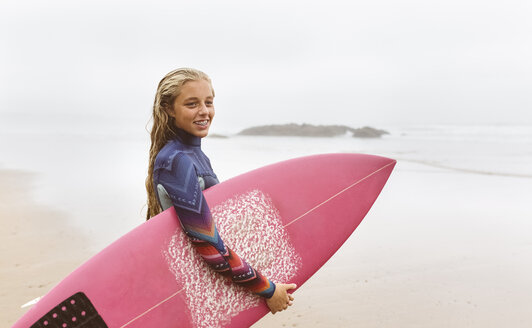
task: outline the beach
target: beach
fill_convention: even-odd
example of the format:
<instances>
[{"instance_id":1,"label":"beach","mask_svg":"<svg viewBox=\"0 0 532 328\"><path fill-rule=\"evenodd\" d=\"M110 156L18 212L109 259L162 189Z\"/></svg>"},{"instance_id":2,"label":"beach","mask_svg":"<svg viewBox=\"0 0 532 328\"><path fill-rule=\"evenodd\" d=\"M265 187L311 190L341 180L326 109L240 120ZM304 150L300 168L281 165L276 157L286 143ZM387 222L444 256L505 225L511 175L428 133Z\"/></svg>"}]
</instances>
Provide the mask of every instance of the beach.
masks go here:
<instances>
[{"instance_id":1,"label":"beach","mask_svg":"<svg viewBox=\"0 0 532 328\"><path fill-rule=\"evenodd\" d=\"M532 129L528 127L501 127L420 126L388 128L391 134L380 139L363 140L347 137L324 138L272 137L231 137L226 139L204 139L203 147L220 179L224 180L257 167L289 158L328 152L355 152L376 154L397 159L398 163L383 191L362 223L331 260L294 293L295 303L288 311L263 317L254 327L531 327L532 317L527 313L532 304L532 205ZM145 135L52 135L40 136L3 132L0 147L3 155L0 162L1 276L0 325L9 326L26 311L21 305L44 294L70 272L98 251L143 221L145 196L144 185L147 156L147 143ZM30 154L19 151L30 145L36 149Z\"/></svg>"},{"instance_id":2,"label":"beach","mask_svg":"<svg viewBox=\"0 0 532 328\"><path fill-rule=\"evenodd\" d=\"M29 308L21 308L22 305L44 294L64 277L92 255L87 249L88 242L83 234L68 226L67 216L62 212L45 205L35 202L31 190L34 183L36 174L17 170L0 170L0 230L2 242L0 248L1 267L0 272L0 326L9 327L19 317Z\"/></svg>"}]
</instances>

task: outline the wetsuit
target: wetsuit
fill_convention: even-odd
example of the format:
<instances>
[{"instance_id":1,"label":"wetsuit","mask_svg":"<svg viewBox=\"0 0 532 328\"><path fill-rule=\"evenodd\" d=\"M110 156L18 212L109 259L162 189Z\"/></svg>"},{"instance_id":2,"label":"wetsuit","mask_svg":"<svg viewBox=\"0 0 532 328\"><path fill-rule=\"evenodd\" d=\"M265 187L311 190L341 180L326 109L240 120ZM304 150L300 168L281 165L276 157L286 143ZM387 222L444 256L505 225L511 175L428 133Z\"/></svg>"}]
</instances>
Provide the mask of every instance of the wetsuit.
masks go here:
<instances>
[{"instance_id":1,"label":"wetsuit","mask_svg":"<svg viewBox=\"0 0 532 328\"><path fill-rule=\"evenodd\" d=\"M225 245L219 234L207 203L201 190L211 187L219 182L206 155L201 151L201 139L179 129L177 137L166 144L157 155L154 167L153 182L160 205L163 210L173 206L180 220L183 229L199 253L212 269L231 278L234 282L247 288L254 293L264 297L269 298L274 294L275 284L255 270L235 253Z\"/></svg>"}]
</instances>

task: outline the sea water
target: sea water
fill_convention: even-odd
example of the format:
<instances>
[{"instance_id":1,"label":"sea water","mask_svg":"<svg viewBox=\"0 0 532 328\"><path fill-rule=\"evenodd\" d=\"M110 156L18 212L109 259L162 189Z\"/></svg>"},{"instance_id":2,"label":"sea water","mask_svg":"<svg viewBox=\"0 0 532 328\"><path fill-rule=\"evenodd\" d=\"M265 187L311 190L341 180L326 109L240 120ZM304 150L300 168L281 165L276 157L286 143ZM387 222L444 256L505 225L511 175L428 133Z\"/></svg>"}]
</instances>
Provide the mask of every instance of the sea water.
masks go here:
<instances>
[{"instance_id":1,"label":"sea water","mask_svg":"<svg viewBox=\"0 0 532 328\"><path fill-rule=\"evenodd\" d=\"M139 133L124 132L87 134L71 132L64 133L60 131L40 133L34 131L18 132L14 130L0 131L0 168L25 170L38 173L33 187L33 194L36 200L65 212L70 219L70 224L94 237L96 247L101 247L142 222L146 211L144 182L147 171L149 135L141 129ZM421 173L440 175L447 174L449 179L459 180L464 174L475 174L487 179L494 176L506 177L526 194L532 195L529 187L532 180L532 126L465 126L436 125L432 126L416 126L388 127L389 134L377 139L354 138L349 135L328 138L241 136L228 134L227 138L206 138L202 140L203 150L210 158L214 169L221 181L264 165L296 157L322 153L351 152L379 155L397 159L398 164L392 176L405 174L416 178Z\"/></svg>"}]
</instances>

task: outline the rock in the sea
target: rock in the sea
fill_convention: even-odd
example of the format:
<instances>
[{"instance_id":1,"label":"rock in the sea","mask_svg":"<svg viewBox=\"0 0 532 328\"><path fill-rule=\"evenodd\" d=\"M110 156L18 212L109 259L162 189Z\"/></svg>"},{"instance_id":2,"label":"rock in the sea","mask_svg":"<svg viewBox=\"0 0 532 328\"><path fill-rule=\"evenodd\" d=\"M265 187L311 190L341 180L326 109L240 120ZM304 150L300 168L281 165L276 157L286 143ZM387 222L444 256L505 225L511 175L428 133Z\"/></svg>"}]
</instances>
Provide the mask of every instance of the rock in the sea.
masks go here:
<instances>
[{"instance_id":1,"label":"rock in the sea","mask_svg":"<svg viewBox=\"0 0 532 328\"><path fill-rule=\"evenodd\" d=\"M384 130L381 130L369 127L367 127L367 126L362 128L354 129L353 133L353 137L362 138L379 138L383 135L388 134L390 133Z\"/></svg>"},{"instance_id":2,"label":"rock in the sea","mask_svg":"<svg viewBox=\"0 0 532 328\"><path fill-rule=\"evenodd\" d=\"M267 125L248 128L241 131L238 135L250 135L273 136L288 136L323 137L329 137L343 135L354 130L350 127L339 125L319 125L317 126L309 124L298 124L290 123L292 124L274 125Z\"/></svg>"},{"instance_id":3,"label":"rock in the sea","mask_svg":"<svg viewBox=\"0 0 532 328\"><path fill-rule=\"evenodd\" d=\"M229 137L224 135L218 134L208 134L208 137L211 138L220 138L224 139Z\"/></svg>"},{"instance_id":4,"label":"rock in the sea","mask_svg":"<svg viewBox=\"0 0 532 328\"><path fill-rule=\"evenodd\" d=\"M290 124L257 126L245 129L238 133L238 135L259 136L292 136L315 137L331 137L349 134L351 134L355 137L368 138L377 138L384 134L388 134L388 132L368 127L364 127L359 129L355 129L348 126L340 125L322 125L300 124Z\"/></svg>"}]
</instances>

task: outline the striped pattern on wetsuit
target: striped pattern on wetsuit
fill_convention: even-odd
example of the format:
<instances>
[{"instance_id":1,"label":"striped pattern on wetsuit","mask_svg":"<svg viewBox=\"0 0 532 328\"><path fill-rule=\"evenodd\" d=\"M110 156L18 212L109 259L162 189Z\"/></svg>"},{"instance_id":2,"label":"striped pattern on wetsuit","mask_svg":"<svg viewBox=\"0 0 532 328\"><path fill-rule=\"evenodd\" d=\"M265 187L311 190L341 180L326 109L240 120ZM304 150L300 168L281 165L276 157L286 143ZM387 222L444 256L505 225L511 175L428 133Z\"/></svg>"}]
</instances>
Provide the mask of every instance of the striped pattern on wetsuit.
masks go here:
<instances>
[{"instance_id":1,"label":"striped pattern on wetsuit","mask_svg":"<svg viewBox=\"0 0 532 328\"><path fill-rule=\"evenodd\" d=\"M167 143L159 153L155 162L153 183L160 203L163 209L174 206L183 228L190 240L207 264L214 270L230 278L236 283L259 295L268 298L274 294L275 284L258 272L225 245L219 234L207 203L202 192L203 187L207 188L219 182L212 169L209 160L201 150L200 138L192 136L182 131L178 138Z\"/></svg>"}]
</instances>

